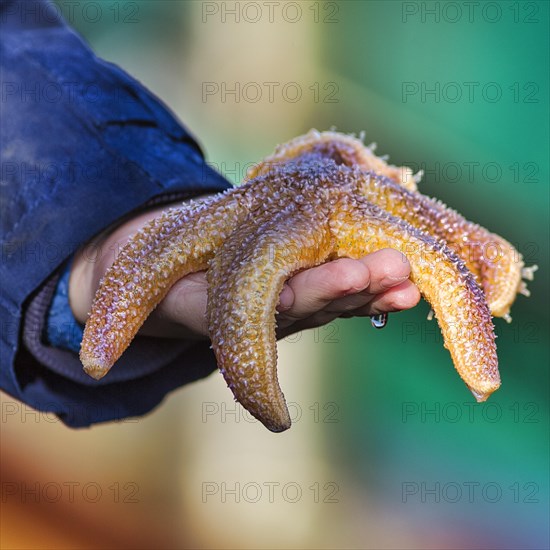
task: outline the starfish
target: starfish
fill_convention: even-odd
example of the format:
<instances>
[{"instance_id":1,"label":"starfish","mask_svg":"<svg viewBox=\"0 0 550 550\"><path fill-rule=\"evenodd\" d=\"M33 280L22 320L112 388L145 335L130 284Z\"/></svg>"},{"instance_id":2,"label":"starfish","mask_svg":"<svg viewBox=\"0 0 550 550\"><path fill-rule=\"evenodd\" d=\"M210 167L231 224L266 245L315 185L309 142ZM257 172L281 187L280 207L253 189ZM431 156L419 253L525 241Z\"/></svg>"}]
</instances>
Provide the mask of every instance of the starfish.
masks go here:
<instances>
[{"instance_id":1,"label":"starfish","mask_svg":"<svg viewBox=\"0 0 550 550\"><path fill-rule=\"evenodd\" d=\"M147 317L179 279L192 272L207 270L208 292L207 320L210 338L220 371L237 400L272 432L286 431L292 422L277 379L276 354L276 305L285 281L299 271L342 257L358 258L388 246L403 251L411 266L411 279L431 306L458 373L478 401L485 401L500 385L492 315L510 320L509 310L518 293L529 295L524 279L532 279L536 266L525 268L520 254L506 240L467 220L441 202L418 193L419 174L389 164L354 136L314 130L278 147L275 153L251 169L244 183L218 195L170 209L143 227L132 237L102 279L86 325L80 355L86 373L97 379L104 377L130 343Z\"/></svg>"}]
</instances>

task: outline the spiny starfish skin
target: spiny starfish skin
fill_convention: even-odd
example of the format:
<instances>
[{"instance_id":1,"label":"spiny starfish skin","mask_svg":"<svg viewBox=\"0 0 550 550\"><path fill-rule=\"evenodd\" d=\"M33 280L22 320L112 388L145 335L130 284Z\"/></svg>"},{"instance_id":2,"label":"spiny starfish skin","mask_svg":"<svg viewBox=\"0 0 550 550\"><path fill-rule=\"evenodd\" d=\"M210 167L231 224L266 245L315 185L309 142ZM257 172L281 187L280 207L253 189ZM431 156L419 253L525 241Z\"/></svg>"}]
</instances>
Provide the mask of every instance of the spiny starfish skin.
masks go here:
<instances>
[{"instance_id":1,"label":"spiny starfish skin","mask_svg":"<svg viewBox=\"0 0 550 550\"><path fill-rule=\"evenodd\" d=\"M190 273L206 269L210 258L248 211L246 198L239 188L232 193L190 204L184 209L171 209L153 220L133 236L122 249L112 267L105 273L93 303L92 312L87 321L80 352L81 360L87 373L97 379L102 378L125 350L150 313L166 295L172 286L181 278Z\"/></svg>"},{"instance_id":2,"label":"spiny starfish skin","mask_svg":"<svg viewBox=\"0 0 550 550\"><path fill-rule=\"evenodd\" d=\"M384 158L379 157L374 154L376 147L374 143L367 147L363 143L361 139L332 131L320 132L311 129L307 134L298 137L277 147L274 153L256 165L250 168L246 179L249 180L269 172L275 164L291 160L311 152L320 153L334 160L339 164L344 164L350 167L356 166L362 170L372 172L389 178L397 182L410 191L417 191L417 185L422 173L414 175L412 169L408 167L399 167L388 164Z\"/></svg>"},{"instance_id":3,"label":"spiny starfish skin","mask_svg":"<svg viewBox=\"0 0 550 550\"><path fill-rule=\"evenodd\" d=\"M363 145L360 139L333 132L319 132L312 130L308 133L278 147L274 153L249 171L248 179L267 172L278 164L301 158L308 154L319 155L332 159L339 164L374 172L388 179L366 177L362 192L370 202L407 221L416 227L443 241L462 258L485 292L486 299L493 316L503 317L510 323L510 307L518 293L530 296L522 277L532 281L532 273L536 268L525 268L521 254L509 243L501 237L466 219L440 201L416 193L421 174L413 175L410 168L387 165L384 161L374 155L371 149ZM390 180L409 191L403 194Z\"/></svg>"},{"instance_id":4,"label":"spiny starfish skin","mask_svg":"<svg viewBox=\"0 0 550 550\"><path fill-rule=\"evenodd\" d=\"M493 326L486 296L492 301L493 314L506 314L518 291L523 291L521 260L491 263L484 254L466 255L464 243L472 236L485 242L498 237L467 221L441 203L417 193L409 178L407 188L395 182L403 171L389 166L361 145L359 140L331 132L312 132L281 147L254 170L248 183L205 201L172 209L147 225L130 240L100 284L84 334L80 356L86 372L97 379L105 375L127 347L145 320L177 280L191 272L206 269L209 282L207 316L210 338L221 371L237 400L271 431L282 431L290 427L290 419L283 395L278 384L276 367L275 308L285 280L299 271L339 257L357 258L389 246L403 251L411 265L411 278L433 309L457 370L478 401L483 401L500 386ZM394 179L364 171L374 169Z\"/></svg>"}]
</instances>

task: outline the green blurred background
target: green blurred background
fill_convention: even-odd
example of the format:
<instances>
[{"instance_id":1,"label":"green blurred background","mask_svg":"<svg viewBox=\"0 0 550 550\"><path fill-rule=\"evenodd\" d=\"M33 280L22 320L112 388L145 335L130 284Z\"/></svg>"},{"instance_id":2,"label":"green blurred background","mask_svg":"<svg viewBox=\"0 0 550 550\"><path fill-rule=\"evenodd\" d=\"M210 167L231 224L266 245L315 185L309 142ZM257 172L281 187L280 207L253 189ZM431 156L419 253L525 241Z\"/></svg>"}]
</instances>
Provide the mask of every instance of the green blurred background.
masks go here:
<instances>
[{"instance_id":1,"label":"green blurred background","mask_svg":"<svg viewBox=\"0 0 550 550\"><path fill-rule=\"evenodd\" d=\"M426 171L420 188L514 243L528 264L540 266L529 299L520 296L512 309L513 324L495 319L503 387L486 403L477 405L456 373L435 322L426 321L427 304L393 316L383 331L372 330L368 319L345 320L280 342L280 381L296 421L289 433L271 435L236 407L219 375L178 391L148 417L77 432L2 398L2 481L27 488L49 489L50 498L2 494L2 548L356 548L541 549L549 546L548 297L548 65L548 1L455 2L346 1L336 2L203 2L197 1L57 2L99 55L121 65L158 95L198 137L210 162L237 184L249 165L270 152L279 143L314 128L361 132L395 163ZM76 482L73 498L66 488ZM50 497L61 486L60 499Z\"/></svg>"}]
</instances>

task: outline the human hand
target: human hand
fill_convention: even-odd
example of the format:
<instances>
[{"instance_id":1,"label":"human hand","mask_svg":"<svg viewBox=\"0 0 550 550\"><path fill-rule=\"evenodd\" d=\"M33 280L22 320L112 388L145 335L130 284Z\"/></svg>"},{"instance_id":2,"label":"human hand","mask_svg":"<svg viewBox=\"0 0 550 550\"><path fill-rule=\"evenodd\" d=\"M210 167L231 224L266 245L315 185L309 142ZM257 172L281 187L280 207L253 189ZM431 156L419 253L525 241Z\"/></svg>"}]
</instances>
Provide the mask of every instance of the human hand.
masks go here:
<instances>
[{"instance_id":1,"label":"human hand","mask_svg":"<svg viewBox=\"0 0 550 550\"><path fill-rule=\"evenodd\" d=\"M277 319L277 336L281 338L302 330L326 324L339 317L368 316L411 308L418 303L420 296L418 289L409 279L410 266L404 254L392 249L383 249L359 259L342 258L299 272L286 282L280 295ZM77 321L84 323L103 274L116 258L116 254L134 232L149 220L159 215L165 207L142 213L125 222L112 231L97 238L77 253L71 272L69 291L70 304ZM208 339L208 332L206 320L207 286L205 271L188 275L177 282L141 328L139 334L159 337L193 339Z\"/></svg>"}]
</instances>

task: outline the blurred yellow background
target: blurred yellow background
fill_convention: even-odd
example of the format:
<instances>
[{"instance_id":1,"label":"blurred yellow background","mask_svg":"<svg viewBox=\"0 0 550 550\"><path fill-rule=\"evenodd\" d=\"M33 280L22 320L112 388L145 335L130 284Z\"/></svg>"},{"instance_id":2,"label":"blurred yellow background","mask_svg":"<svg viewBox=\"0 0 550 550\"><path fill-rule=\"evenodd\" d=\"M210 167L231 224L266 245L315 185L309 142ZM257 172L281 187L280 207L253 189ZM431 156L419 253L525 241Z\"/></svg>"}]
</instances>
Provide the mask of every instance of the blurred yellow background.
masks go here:
<instances>
[{"instance_id":1,"label":"blurred yellow background","mask_svg":"<svg viewBox=\"0 0 550 550\"><path fill-rule=\"evenodd\" d=\"M74 432L49 415L35 412L3 395L1 405L1 546L6 549L65 548L338 548L539 549L548 547L548 475L549 453L548 388L548 2L277 1L273 2L150 1L58 2L59 6L100 56L121 66L159 96L197 137L210 163L237 184L249 165L271 152L276 144L314 128L365 133L392 162L427 172L420 188L514 243L527 261L540 267L529 298L520 297L514 306L512 325L496 320L503 387L485 404L476 405L454 370L435 323L426 321L427 305L392 316L385 330L375 332L367 319L346 320L286 339L279 344L279 378L295 421L289 432L270 434L237 405L219 374L176 391L149 416Z\"/></svg>"}]
</instances>

